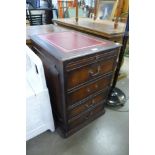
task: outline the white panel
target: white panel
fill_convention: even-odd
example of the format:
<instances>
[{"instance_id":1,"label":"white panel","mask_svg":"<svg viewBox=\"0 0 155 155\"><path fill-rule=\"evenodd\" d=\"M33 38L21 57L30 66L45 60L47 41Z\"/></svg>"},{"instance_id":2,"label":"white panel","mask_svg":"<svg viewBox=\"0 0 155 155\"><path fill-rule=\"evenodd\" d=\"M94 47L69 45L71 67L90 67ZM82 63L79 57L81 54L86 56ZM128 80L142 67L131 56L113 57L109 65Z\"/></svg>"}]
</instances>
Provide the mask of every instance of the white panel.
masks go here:
<instances>
[{"instance_id":1,"label":"white panel","mask_svg":"<svg viewBox=\"0 0 155 155\"><path fill-rule=\"evenodd\" d=\"M40 59L27 47L26 46L27 56L27 63L26 89L27 92L26 97L26 139L28 140L38 135L47 130L55 131L53 116L52 112L52 108L50 102L48 90L46 85L44 72L42 63ZM38 74L36 71L36 65L37 66Z\"/></svg>"}]
</instances>

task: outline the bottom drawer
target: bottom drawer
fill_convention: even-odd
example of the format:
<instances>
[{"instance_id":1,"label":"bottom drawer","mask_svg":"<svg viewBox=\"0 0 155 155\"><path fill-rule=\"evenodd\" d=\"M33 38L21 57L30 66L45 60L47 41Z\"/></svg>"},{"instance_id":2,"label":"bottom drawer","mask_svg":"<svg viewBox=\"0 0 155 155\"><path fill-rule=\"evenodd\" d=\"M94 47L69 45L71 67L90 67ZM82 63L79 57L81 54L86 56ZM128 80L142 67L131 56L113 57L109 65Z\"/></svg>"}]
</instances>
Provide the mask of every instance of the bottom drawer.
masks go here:
<instances>
[{"instance_id":1,"label":"bottom drawer","mask_svg":"<svg viewBox=\"0 0 155 155\"><path fill-rule=\"evenodd\" d=\"M104 108L104 104L102 104L98 106L90 111L86 113L82 116L81 117L74 120L70 122L69 123L69 129L72 129L83 123L88 120L92 117L99 112L101 112Z\"/></svg>"},{"instance_id":2,"label":"bottom drawer","mask_svg":"<svg viewBox=\"0 0 155 155\"><path fill-rule=\"evenodd\" d=\"M68 111L68 115L69 119L70 119L80 114L90 108L92 108L98 104L102 102L104 103L107 93L107 89L103 91L99 94L97 95L96 95L92 98L88 100L74 108Z\"/></svg>"}]
</instances>

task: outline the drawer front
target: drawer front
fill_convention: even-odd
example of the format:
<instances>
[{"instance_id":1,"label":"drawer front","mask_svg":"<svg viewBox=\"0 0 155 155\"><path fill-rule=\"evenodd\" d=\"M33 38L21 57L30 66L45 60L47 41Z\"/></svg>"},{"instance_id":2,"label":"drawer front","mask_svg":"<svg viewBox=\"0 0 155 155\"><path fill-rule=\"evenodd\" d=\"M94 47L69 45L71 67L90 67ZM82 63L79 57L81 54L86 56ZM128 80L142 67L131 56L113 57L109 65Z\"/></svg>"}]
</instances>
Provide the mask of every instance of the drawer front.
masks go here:
<instances>
[{"instance_id":1,"label":"drawer front","mask_svg":"<svg viewBox=\"0 0 155 155\"><path fill-rule=\"evenodd\" d=\"M100 94L97 95L83 103L73 109L70 109L68 112L68 117L69 119L76 116L89 109L90 108L92 108L96 106L97 104L104 103L105 99L106 99L107 91L106 89L105 91Z\"/></svg>"},{"instance_id":2,"label":"drawer front","mask_svg":"<svg viewBox=\"0 0 155 155\"><path fill-rule=\"evenodd\" d=\"M70 89L75 87L78 86L78 85L88 81L92 79L102 75L103 74L108 73L113 71L114 65L116 61L116 57L112 57L114 58L108 58L105 60L99 61L90 65L85 66L77 69L75 70L73 70L67 73L67 89Z\"/></svg>"},{"instance_id":3,"label":"drawer front","mask_svg":"<svg viewBox=\"0 0 155 155\"><path fill-rule=\"evenodd\" d=\"M93 82L90 84L86 85L81 88L77 90L71 91L73 92L68 93L67 98L67 102L68 106L72 105L77 102L85 98L94 93L96 93L96 92L101 90L104 89L109 86L111 81L112 75L112 74L108 75L107 75L98 80Z\"/></svg>"},{"instance_id":4,"label":"drawer front","mask_svg":"<svg viewBox=\"0 0 155 155\"><path fill-rule=\"evenodd\" d=\"M104 59L106 59L112 57L118 56L119 48L111 50L107 51L103 51L102 53L102 51L98 53L92 55L88 55L84 57L80 58L76 58L67 63L65 66L66 71L70 71L78 68L83 67L87 65L91 64L96 61L100 61Z\"/></svg>"},{"instance_id":5,"label":"drawer front","mask_svg":"<svg viewBox=\"0 0 155 155\"><path fill-rule=\"evenodd\" d=\"M104 105L102 105L104 104L100 105L88 112L79 118L76 119L71 121L70 123L69 121L69 129L72 129L78 126L88 120L95 115L100 112L104 109Z\"/></svg>"}]
</instances>

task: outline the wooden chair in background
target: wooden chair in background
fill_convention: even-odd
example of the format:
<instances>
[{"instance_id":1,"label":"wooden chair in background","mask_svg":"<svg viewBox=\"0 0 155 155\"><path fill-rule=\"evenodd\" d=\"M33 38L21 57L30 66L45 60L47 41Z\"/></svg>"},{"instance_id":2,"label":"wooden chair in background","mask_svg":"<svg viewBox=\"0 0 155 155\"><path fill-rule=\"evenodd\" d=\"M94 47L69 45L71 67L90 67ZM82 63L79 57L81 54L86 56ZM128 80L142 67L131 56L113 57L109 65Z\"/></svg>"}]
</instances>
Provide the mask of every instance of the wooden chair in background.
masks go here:
<instances>
[{"instance_id":1,"label":"wooden chair in background","mask_svg":"<svg viewBox=\"0 0 155 155\"><path fill-rule=\"evenodd\" d=\"M31 26L36 25L43 25L43 23L42 14L31 14L31 11L30 10L26 10L26 18L29 22Z\"/></svg>"}]
</instances>

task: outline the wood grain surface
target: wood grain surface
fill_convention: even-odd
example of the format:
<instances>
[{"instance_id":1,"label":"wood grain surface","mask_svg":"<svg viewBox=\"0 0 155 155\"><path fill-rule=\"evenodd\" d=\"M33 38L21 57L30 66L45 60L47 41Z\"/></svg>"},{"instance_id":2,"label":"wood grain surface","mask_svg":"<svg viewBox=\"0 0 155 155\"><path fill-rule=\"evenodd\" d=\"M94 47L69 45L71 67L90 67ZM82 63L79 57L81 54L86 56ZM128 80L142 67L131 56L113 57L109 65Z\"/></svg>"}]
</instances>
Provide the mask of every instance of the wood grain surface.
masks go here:
<instances>
[{"instance_id":1,"label":"wood grain surface","mask_svg":"<svg viewBox=\"0 0 155 155\"><path fill-rule=\"evenodd\" d=\"M79 21L77 22L76 23L74 18L62 18L60 19L55 19L54 22L55 22L59 25L68 27L69 28L73 28L77 30L80 30L84 32L90 32L92 34L97 34L95 35L101 36L105 38L109 38L109 39L114 37L118 37L118 36L122 37L125 31L125 24L120 22L119 21L118 28L116 29L114 29L114 22L109 20L100 20L96 19L95 22L93 19L87 18L79 18Z\"/></svg>"}]
</instances>

